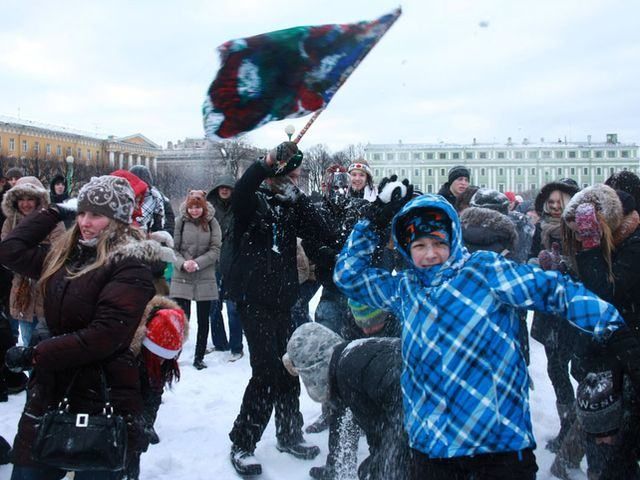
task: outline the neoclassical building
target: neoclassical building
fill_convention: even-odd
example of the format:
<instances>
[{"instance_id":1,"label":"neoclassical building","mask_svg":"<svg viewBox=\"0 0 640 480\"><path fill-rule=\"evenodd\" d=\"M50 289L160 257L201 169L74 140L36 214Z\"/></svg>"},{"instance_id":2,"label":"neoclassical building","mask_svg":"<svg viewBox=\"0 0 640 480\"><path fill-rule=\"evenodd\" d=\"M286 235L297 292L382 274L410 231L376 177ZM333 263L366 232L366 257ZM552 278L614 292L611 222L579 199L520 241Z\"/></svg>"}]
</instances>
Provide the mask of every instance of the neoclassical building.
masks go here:
<instances>
[{"instance_id":1,"label":"neoclassical building","mask_svg":"<svg viewBox=\"0 0 640 480\"><path fill-rule=\"evenodd\" d=\"M481 143L474 141L470 144L371 144L365 145L365 158L370 164L377 180L394 173L401 178L407 178L424 193L435 193L446 180L448 171L454 165L465 165L471 170L471 184L503 191L523 192L537 189L552 180L567 177L574 178L582 187L604 181L611 174L620 170L640 171L639 149L637 143L620 143L616 134L607 134L604 141L592 142L590 135L585 142L569 142L560 139L556 142L546 142L543 138L538 142L531 142L525 138L521 143L515 143L509 138L506 143Z\"/></svg>"},{"instance_id":2,"label":"neoclassical building","mask_svg":"<svg viewBox=\"0 0 640 480\"><path fill-rule=\"evenodd\" d=\"M10 160L39 158L45 160L52 160L61 162L70 161L77 165L81 164L92 165L109 170L129 167L138 164L143 164L156 170L158 156L163 148L139 133L123 137L109 136L105 138L66 128L48 125L10 117L0 117L0 157Z\"/></svg>"}]
</instances>

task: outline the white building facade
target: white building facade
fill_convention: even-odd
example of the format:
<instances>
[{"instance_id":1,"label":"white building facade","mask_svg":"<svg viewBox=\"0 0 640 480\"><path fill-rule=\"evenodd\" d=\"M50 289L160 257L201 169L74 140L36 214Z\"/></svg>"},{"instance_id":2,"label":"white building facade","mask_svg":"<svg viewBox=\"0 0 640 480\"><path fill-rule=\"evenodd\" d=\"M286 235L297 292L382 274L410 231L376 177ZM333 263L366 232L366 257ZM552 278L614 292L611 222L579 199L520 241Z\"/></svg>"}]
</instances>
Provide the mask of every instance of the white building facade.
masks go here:
<instances>
[{"instance_id":1,"label":"white building facade","mask_svg":"<svg viewBox=\"0 0 640 480\"><path fill-rule=\"evenodd\" d=\"M407 178L424 193L437 193L441 185L447 181L448 170L455 165L465 165L471 172L470 183L481 187L493 188L502 192L511 191L518 193L537 189L551 181L568 177L572 178L582 187L602 182L616 171L631 170L638 175L640 168L639 147L634 143L618 143L617 134L607 134L605 142L592 142L589 137L586 142L545 142L543 138L537 144L524 139L519 145L509 139L505 144L476 143L475 138L473 144L368 144L365 148L365 158L370 164L377 182L384 176L396 174L401 178Z\"/></svg>"}]
</instances>

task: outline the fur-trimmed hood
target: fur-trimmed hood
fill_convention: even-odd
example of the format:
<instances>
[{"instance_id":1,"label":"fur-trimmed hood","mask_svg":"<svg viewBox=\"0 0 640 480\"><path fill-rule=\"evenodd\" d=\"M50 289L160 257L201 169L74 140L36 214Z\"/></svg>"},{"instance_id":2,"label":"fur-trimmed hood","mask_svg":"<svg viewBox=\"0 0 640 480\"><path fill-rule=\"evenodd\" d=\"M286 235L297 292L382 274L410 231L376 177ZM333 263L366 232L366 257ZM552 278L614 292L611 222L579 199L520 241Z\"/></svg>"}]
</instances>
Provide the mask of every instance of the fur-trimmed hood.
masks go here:
<instances>
[{"instance_id":1,"label":"fur-trimmed hood","mask_svg":"<svg viewBox=\"0 0 640 480\"><path fill-rule=\"evenodd\" d=\"M464 241L471 252L480 249L489 249L493 251L493 248L482 248L500 245L504 247L495 253L500 253L505 249L512 252L517 241L518 237L514 223L509 217L493 209L478 207L470 207L463 211L460 218Z\"/></svg>"},{"instance_id":2,"label":"fur-trimmed hood","mask_svg":"<svg viewBox=\"0 0 640 480\"><path fill-rule=\"evenodd\" d=\"M129 348L136 357L140 354L142 343L146 335L147 329L147 323L150 319L154 311L158 309L180 309L177 303L176 303L167 297L159 295L155 295L146 306L135 334ZM186 343L188 337L189 321L185 322L185 332L184 339Z\"/></svg>"},{"instance_id":3,"label":"fur-trimmed hood","mask_svg":"<svg viewBox=\"0 0 640 480\"><path fill-rule=\"evenodd\" d=\"M595 184L582 190L574 195L565 208L562 215L563 221L569 224L575 221L575 214L577 207L581 204L590 203L594 205L597 213L600 213L613 233L620 225L624 216L623 211L622 204L616 192L609 186L602 184Z\"/></svg>"},{"instance_id":4,"label":"fur-trimmed hood","mask_svg":"<svg viewBox=\"0 0 640 480\"><path fill-rule=\"evenodd\" d=\"M17 201L22 197L27 196L35 198L39 201L38 208L45 208L49 206L50 202L50 196L48 191L37 177L30 176L26 176L18 179L14 187L8 190L3 197L1 207L4 214L7 218L7 221L11 221L14 227L18 220L22 218L22 214L18 211Z\"/></svg>"},{"instance_id":5,"label":"fur-trimmed hood","mask_svg":"<svg viewBox=\"0 0 640 480\"><path fill-rule=\"evenodd\" d=\"M134 258L139 259L151 265L157 262L163 262L170 263L176 260L175 253L172 248L161 245L158 241L150 239L144 240L138 240L131 237L125 237L115 245L108 258L113 261L118 261L127 258Z\"/></svg>"},{"instance_id":6,"label":"fur-trimmed hood","mask_svg":"<svg viewBox=\"0 0 640 480\"><path fill-rule=\"evenodd\" d=\"M535 200L535 209L538 214L542 216L544 212L544 205L552 192L557 190L566 194L572 197L578 192L580 191L579 187L575 184L563 181L554 181L548 183L542 187Z\"/></svg>"}]
</instances>

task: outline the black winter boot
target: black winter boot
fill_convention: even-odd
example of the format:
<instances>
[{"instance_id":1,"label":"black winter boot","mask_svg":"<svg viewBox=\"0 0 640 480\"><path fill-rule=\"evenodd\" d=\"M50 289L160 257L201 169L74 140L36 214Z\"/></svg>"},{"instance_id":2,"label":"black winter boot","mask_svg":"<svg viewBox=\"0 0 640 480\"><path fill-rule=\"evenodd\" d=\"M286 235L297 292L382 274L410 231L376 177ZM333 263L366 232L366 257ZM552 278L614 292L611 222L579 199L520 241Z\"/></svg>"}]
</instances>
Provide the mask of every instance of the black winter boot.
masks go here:
<instances>
[{"instance_id":1,"label":"black winter boot","mask_svg":"<svg viewBox=\"0 0 640 480\"><path fill-rule=\"evenodd\" d=\"M338 477L334 467L329 465L322 466L312 467L309 472L309 476L315 480L334 480Z\"/></svg>"},{"instance_id":2,"label":"black winter boot","mask_svg":"<svg viewBox=\"0 0 640 480\"><path fill-rule=\"evenodd\" d=\"M234 468L239 475L246 476L252 476L261 475L262 471L261 464L257 462L252 452L247 451L236 445L232 445L230 456L231 462Z\"/></svg>"},{"instance_id":3,"label":"black winter boot","mask_svg":"<svg viewBox=\"0 0 640 480\"><path fill-rule=\"evenodd\" d=\"M297 458L305 460L310 460L316 457L320 452L319 447L312 445L307 444L304 440L298 443L288 444L284 445L278 442L276 446L277 450L284 453L288 453Z\"/></svg>"}]
</instances>

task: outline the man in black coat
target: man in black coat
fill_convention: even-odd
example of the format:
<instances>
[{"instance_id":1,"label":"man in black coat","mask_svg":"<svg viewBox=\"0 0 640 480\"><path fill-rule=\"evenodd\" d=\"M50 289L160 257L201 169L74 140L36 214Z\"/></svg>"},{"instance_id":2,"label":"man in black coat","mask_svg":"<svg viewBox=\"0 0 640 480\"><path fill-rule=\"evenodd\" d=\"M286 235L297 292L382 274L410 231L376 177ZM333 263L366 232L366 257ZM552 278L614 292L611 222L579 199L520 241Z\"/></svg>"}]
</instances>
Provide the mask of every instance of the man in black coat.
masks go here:
<instances>
[{"instance_id":1,"label":"man in black coat","mask_svg":"<svg viewBox=\"0 0 640 480\"><path fill-rule=\"evenodd\" d=\"M236 303L249 348L252 376L246 389L239 414L229 435L232 442L231 462L240 475L258 475L263 470L252 454L275 408L277 449L308 460L318 455L320 449L305 444L302 435L303 420L299 408L300 385L297 379L288 375L280 360L286 349L286 344L293 330L290 311L298 296L298 279L296 259L296 238L331 237L329 230L307 197L299 191L295 185L303 155L294 142L285 142L248 168L236 184L231 203L234 216L233 256L228 271L223 273L228 297ZM264 181L267 188L259 188Z\"/></svg>"},{"instance_id":2,"label":"man in black coat","mask_svg":"<svg viewBox=\"0 0 640 480\"><path fill-rule=\"evenodd\" d=\"M325 467L313 467L309 473L314 479L329 480L341 476L344 466L339 464L340 429L350 409L356 424L365 432L370 454L358 467L359 480L401 480L408 477L409 446L403 423L402 397L400 379L402 369L401 342L399 338L371 338L345 342L336 334L318 323L306 323L295 330L287 346L287 355L282 359L290 373L300 376L311 398L318 402L328 401L337 414L331 416L328 457Z\"/></svg>"}]
</instances>

